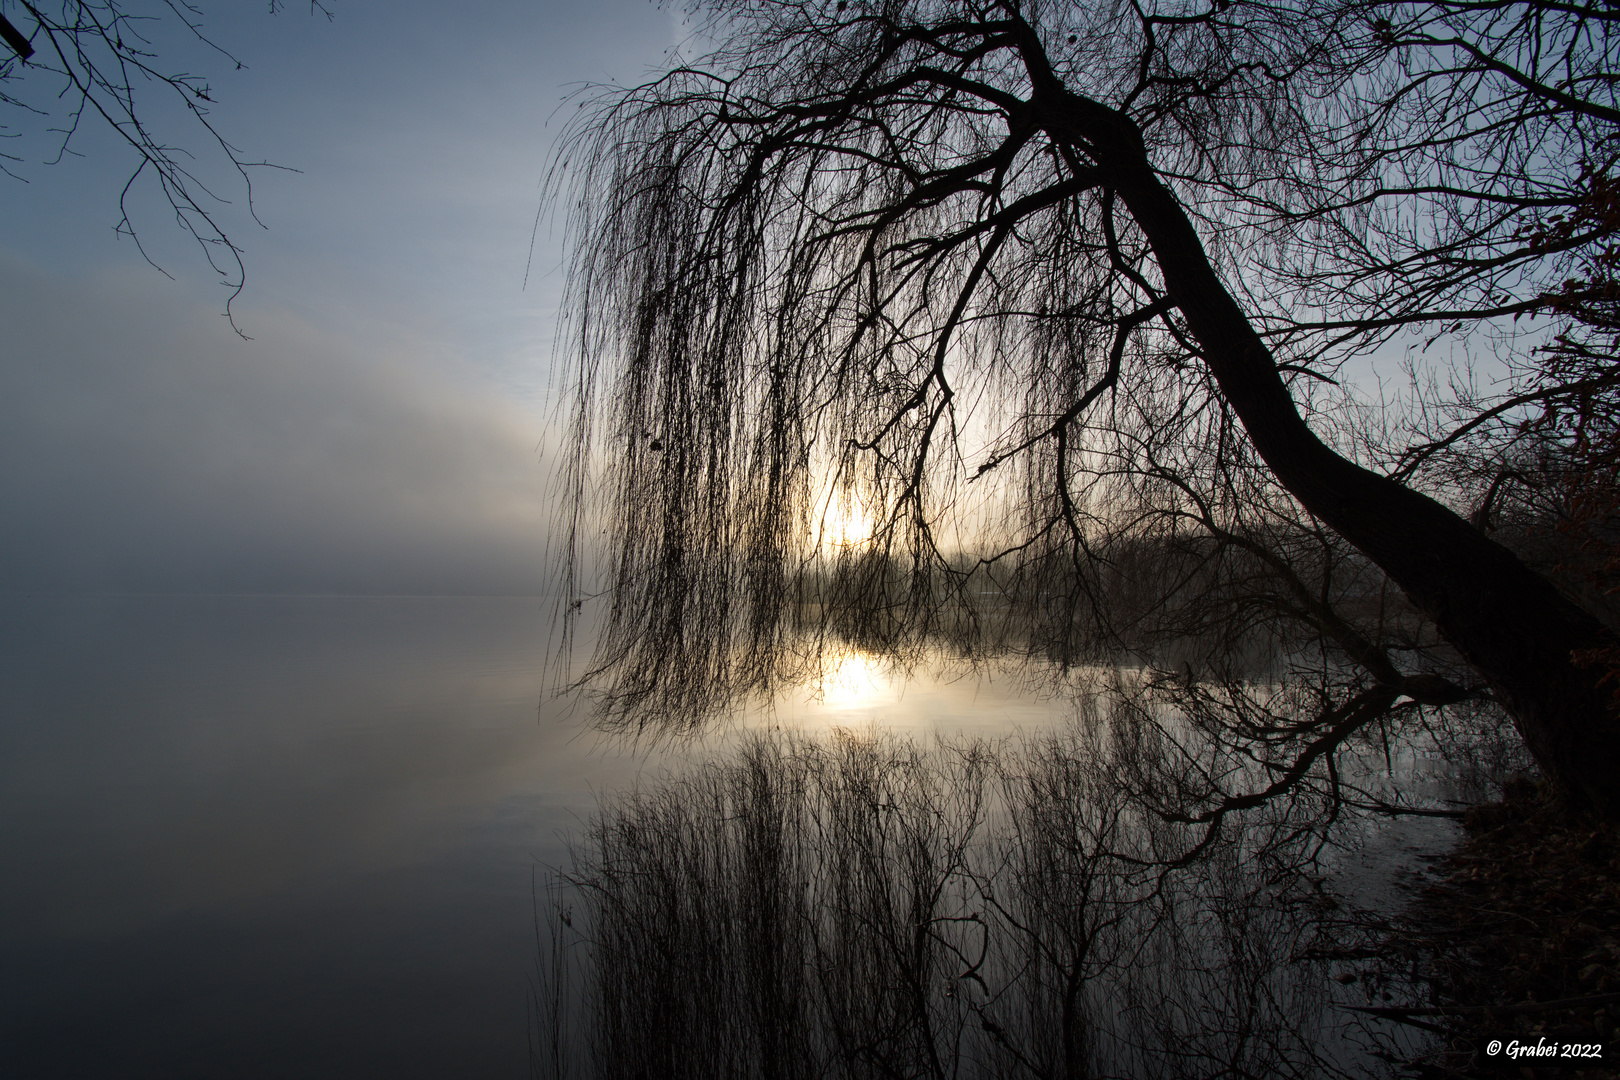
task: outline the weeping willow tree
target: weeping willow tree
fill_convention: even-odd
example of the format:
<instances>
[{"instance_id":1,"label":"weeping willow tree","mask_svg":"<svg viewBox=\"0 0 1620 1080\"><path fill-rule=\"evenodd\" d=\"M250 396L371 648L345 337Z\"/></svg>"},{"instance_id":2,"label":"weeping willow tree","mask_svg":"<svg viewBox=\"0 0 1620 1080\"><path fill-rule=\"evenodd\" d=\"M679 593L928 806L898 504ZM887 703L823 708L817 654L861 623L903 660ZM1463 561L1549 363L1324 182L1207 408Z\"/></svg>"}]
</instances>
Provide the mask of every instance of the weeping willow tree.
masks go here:
<instances>
[{"instance_id":1,"label":"weeping willow tree","mask_svg":"<svg viewBox=\"0 0 1620 1080\"><path fill-rule=\"evenodd\" d=\"M1613 13L1574 5L1163 0L1152 4L839 0L813 3L711 3L698 17L709 51L638 86L587 93L554 166L574 238L566 343L577 359L569 461L571 617L604 604L589 682L616 721L687 720L800 675L835 641L907 659L930 647L972 657L1010 648L1070 666L1179 654L1184 699L1214 684L1241 698L1245 656L1305 666L1322 688L1303 715L1260 723L1241 737L1288 748L1279 776L1314 767L1369 721L1396 711L1491 700L1513 719L1538 765L1572 807L1620 810L1620 736L1598 674L1570 657L1608 642L1604 625L1456 512L1478 493L1415 467L1334 378L1342 366L1417 328L1512 349L1519 316L1554 310L1568 268L1617 224L1594 222L1547 242L1544 223L1576 213L1616 155ZM1487 401L1454 422L1513 423L1516 414ZM1430 432L1420 456L1431 463L1450 435Z\"/></svg>"}]
</instances>

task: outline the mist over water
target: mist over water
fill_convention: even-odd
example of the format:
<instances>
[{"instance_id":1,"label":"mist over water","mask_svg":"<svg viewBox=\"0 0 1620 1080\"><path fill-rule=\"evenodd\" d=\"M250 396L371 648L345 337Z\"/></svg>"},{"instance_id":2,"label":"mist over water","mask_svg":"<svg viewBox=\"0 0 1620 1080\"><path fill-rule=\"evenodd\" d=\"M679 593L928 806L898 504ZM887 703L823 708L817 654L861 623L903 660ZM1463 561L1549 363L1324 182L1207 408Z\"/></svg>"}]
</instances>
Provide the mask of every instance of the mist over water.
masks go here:
<instances>
[{"instance_id":1,"label":"mist over water","mask_svg":"<svg viewBox=\"0 0 1620 1080\"><path fill-rule=\"evenodd\" d=\"M1179 749L1112 721L1108 696L1101 688L1069 718L1040 729L927 739L882 728L740 732L723 751L696 754L675 773L604 794L563 871L548 877L536 1022L541 1077L1057 1077L1377 1077L1421 1048L1421 1037L1390 1023L1367 1023L1355 1006L1410 997L1421 977L1359 965L1402 900L1394 882L1448 843L1453 823L1435 817L1380 827L1355 819L1337 827L1311 799L1279 798L1212 830L1163 812L1151 780ZM1400 778L1409 791L1422 789L1421 764L1407 760ZM1347 755L1345 779L1367 783L1371 773Z\"/></svg>"},{"instance_id":2,"label":"mist over water","mask_svg":"<svg viewBox=\"0 0 1620 1080\"><path fill-rule=\"evenodd\" d=\"M1278 1005L1239 1016L1275 1024L1265 1045L1309 1075L1308 1042L1338 1022L1322 992L1325 968L1278 969L1313 933L1308 898L1235 847L1171 889L1097 858L1106 847L1167 843L1123 798L1107 762L1074 740L1086 724L1084 703L1036 696L1010 672L894 671L862 653L833 654L820 679L695 738L622 740L595 734L580 703L547 697L552 598L79 595L0 598L0 943L0 1035L10 1076L491 1077L527 1075L551 1007L561 1002L570 1042L548 1067L562 1075L616 1075L614 1062L656 1066L658 1047L614 1035L680 1030L692 1048L690 1075L756 1057L763 1031L804 1065L839 1060L830 1020L856 1007L892 1066L922 1053L925 1029L956 1034L965 1075L1024 1075L1016 1055L984 1025L988 986L1024 1003L1008 1037L1019 1051L1061 1056L1049 993L1063 960L1043 948L1079 927L1092 947L1087 1044L1137 1068L1157 1060L1144 1041L1185 1032L1142 1010L1150 997L1228 985L1218 950L1271 957L1246 986ZM1339 893L1376 907L1400 903L1391 871L1445 845L1449 824L1374 830L1362 850L1325 855ZM816 990L817 949L837 951L872 1007ZM1260 887L1288 900L1233 924L1210 923L1212 903ZM800 1010L762 1018L738 1011L766 967ZM882 960L919 902L937 922L916 961ZM762 938L738 931L767 895L800 930ZM781 811L763 849L739 799L749 790ZM651 858L673 894L640 890L634 867ZM645 936L677 949L663 968L643 967ZM600 1027L603 993L630 994L615 1026ZM698 999L687 994L696 957L713 985ZM610 885L590 895L557 891L561 880ZM595 956L583 942L588 933L623 947ZM568 971L546 966L566 937ZM1217 1056L1223 1044L1205 1031L1200 1053ZM616 990L594 982L607 958ZM1045 944L1019 930L1044 924Z\"/></svg>"},{"instance_id":3,"label":"mist over water","mask_svg":"<svg viewBox=\"0 0 1620 1080\"><path fill-rule=\"evenodd\" d=\"M527 1070L529 980L536 962L532 876L565 862L565 837L581 836L599 798L672 772L706 744L643 742L633 748L592 734L574 703L548 698L545 665L555 601L544 598L18 595L0 598L0 821L0 1035L10 1076L516 1076ZM902 678L860 658L830 667L824 685L786 693L774 712L757 711L709 745L726 746L746 728L776 726L822 737L836 728L892 730L902 737L987 736L1048 726L1069 707L1023 696L1014 680Z\"/></svg>"},{"instance_id":4,"label":"mist over water","mask_svg":"<svg viewBox=\"0 0 1620 1080\"><path fill-rule=\"evenodd\" d=\"M532 961L530 868L560 855L557 831L570 827L596 785L636 767L634 761L597 750L540 703L549 603L536 599L78 596L4 599L0 630L0 877L0 1013L8 1076L517 1076L524 1069L524 982Z\"/></svg>"}]
</instances>

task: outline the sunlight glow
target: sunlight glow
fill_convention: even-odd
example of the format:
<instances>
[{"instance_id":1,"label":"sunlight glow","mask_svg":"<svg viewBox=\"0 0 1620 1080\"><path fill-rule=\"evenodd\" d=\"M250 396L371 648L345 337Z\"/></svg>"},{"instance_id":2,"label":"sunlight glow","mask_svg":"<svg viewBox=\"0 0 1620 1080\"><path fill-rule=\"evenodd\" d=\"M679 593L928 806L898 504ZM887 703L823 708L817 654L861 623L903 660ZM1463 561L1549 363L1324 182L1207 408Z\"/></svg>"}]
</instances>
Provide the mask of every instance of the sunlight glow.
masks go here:
<instances>
[{"instance_id":1,"label":"sunlight glow","mask_svg":"<svg viewBox=\"0 0 1620 1080\"><path fill-rule=\"evenodd\" d=\"M842 503L835 500L829 503L821 522L820 537L823 548L831 552L860 546L870 539L873 523L866 510L853 502Z\"/></svg>"},{"instance_id":2,"label":"sunlight glow","mask_svg":"<svg viewBox=\"0 0 1620 1080\"><path fill-rule=\"evenodd\" d=\"M842 709L866 707L895 699L895 677L885 672L875 657L852 650L830 659L817 685L817 697L825 706Z\"/></svg>"}]
</instances>

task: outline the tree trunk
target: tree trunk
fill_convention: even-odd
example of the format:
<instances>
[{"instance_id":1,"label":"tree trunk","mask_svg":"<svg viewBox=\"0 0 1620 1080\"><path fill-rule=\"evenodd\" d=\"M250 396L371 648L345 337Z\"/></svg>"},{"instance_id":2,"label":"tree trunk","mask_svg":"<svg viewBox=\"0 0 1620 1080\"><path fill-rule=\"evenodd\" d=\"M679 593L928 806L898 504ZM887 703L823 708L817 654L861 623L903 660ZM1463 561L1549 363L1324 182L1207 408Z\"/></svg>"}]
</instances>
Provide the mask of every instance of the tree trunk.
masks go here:
<instances>
[{"instance_id":1,"label":"tree trunk","mask_svg":"<svg viewBox=\"0 0 1620 1080\"><path fill-rule=\"evenodd\" d=\"M1489 684L1562 801L1572 809L1620 821L1620 721L1596 670L1574 667L1571 652L1611 643L1603 626L1510 552L1431 498L1352 463L1322 443L1304 423L1268 349L1218 276L1181 204L1152 171L1138 128L1125 116L1063 89L1047 129L1097 162L1106 182L1124 202L1152 246L1167 290L1203 351L1205 361L1262 459L1301 504L1378 564Z\"/></svg>"}]
</instances>

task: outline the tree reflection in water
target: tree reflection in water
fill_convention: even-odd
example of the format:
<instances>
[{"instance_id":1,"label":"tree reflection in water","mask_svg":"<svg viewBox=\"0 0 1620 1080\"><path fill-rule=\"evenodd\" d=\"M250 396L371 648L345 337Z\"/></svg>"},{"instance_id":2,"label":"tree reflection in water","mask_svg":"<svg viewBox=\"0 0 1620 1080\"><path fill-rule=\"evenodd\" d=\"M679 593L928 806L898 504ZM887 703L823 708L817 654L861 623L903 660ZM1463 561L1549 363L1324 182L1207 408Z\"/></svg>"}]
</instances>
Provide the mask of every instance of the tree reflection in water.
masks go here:
<instances>
[{"instance_id":1,"label":"tree reflection in water","mask_svg":"<svg viewBox=\"0 0 1620 1080\"><path fill-rule=\"evenodd\" d=\"M1185 775L1203 792L1217 775L1229 783L1267 774L1263 765L1216 758L1193 724L1146 720L1141 703L1116 695L1110 709L1094 705L1063 733L1001 742L940 742L926 747L888 735L749 735L735 752L604 802L548 900L549 946L538 1001L539 1075L605 1077L1223 1077L1360 1076L1379 1072L1378 1046L1335 1001L1364 1003L1362 986L1340 987L1332 960L1366 923L1323 892L1325 846L1342 820L1344 793L1294 783L1283 797L1206 821L1167 809L1165 779ZM1352 754L1330 770L1334 786L1358 776Z\"/></svg>"}]
</instances>

